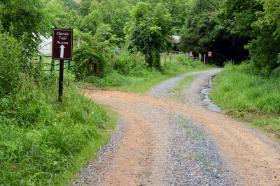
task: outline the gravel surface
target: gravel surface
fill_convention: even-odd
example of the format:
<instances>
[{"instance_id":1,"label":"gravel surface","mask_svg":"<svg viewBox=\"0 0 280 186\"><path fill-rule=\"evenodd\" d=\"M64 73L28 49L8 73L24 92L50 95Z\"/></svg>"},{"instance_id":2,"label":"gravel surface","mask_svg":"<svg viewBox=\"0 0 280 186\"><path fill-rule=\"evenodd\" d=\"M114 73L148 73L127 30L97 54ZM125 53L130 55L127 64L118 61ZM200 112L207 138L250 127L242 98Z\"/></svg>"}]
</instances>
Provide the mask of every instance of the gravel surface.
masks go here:
<instances>
[{"instance_id":1,"label":"gravel surface","mask_svg":"<svg viewBox=\"0 0 280 186\"><path fill-rule=\"evenodd\" d=\"M213 69L211 70L188 73L178 76L163 82L158 85L154 87L149 91L149 95L155 97L163 99L163 98L168 99L174 99L184 103L189 104L204 106L211 110L212 111L218 112L222 112L222 110L210 100L209 95L209 93L211 89L212 84L211 82L211 78L215 76L218 73L222 71L222 69ZM194 76L194 80L191 82L186 84L185 88L181 93L175 92L173 90L179 83L180 81L189 76Z\"/></svg>"},{"instance_id":2,"label":"gravel surface","mask_svg":"<svg viewBox=\"0 0 280 186\"><path fill-rule=\"evenodd\" d=\"M154 97L161 98L172 98L176 95L174 94L172 94L172 89L178 85L180 81L187 77L194 76L196 76L202 73L206 73L209 71L203 71L199 72L194 72L183 74L167 80L155 86L149 91L149 95Z\"/></svg>"},{"instance_id":3,"label":"gravel surface","mask_svg":"<svg viewBox=\"0 0 280 186\"><path fill-rule=\"evenodd\" d=\"M141 178L139 185L231 185L235 182L230 174L226 169L222 162L214 142L208 134L203 129L200 124L196 123L185 117L166 108L162 108L151 105L139 103L135 105L130 105L128 101L125 106L117 106L139 113L148 124L156 128L156 130L153 134L157 141L151 154L152 169L143 173L145 176ZM119 123L118 127L109 144L100 150L100 154L96 160L88 164L85 170L81 173L80 178L72 185L103 185L106 172L110 171L114 165L114 154L122 143L124 134L129 121L122 118ZM190 92L193 97L192 103L202 104L200 90L209 85L204 80L221 71L219 69L209 71L195 72L184 74L166 81L152 88L149 95L163 99L163 98L176 99L176 93L172 89L183 79L190 76L195 76L195 85L199 83L199 87L191 85L186 86L184 93ZM105 182L105 185L118 185L115 183L109 182ZM184 99L188 102L190 99Z\"/></svg>"},{"instance_id":4,"label":"gravel surface","mask_svg":"<svg viewBox=\"0 0 280 186\"><path fill-rule=\"evenodd\" d=\"M81 171L79 178L72 184L73 186L90 185L94 185L93 180L97 183L101 179L100 175L103 174L107 167L101 167L102 163L106 162L110 165L110 159L115 149L119 146L121 141L122 141L123 135L124 130L125 132L125 119L120 119L118 123L117 127L108 144L101 148L99 154L95 160L93 160L86 165L86 167L82 173Z\"/></svg>"},{"instance_id":5,"label":"gravel surface","mask_svg":"<svg viewBox=\"0 0 280 186\"><path fill-rule=\"evenodd\" d=\"M152 151L148 154L151 165L151 168L146 170L140 174L135 174L141 179L131 185L232 185L236 182L225 167L220 157L217 149L213 140L202 127L200 124L194 122L188 118L169 109L147 104L140 103L131 105L128 103L124 108L138 113L147 124L152 126L153 136L150 140L153 144ZM129 124L125 119L122 119L116 133L112 138L111 143L101 150L98 159L88 165L86 169L82 172L79 179L74 185L124 185L117 181L107 181L106 175L112 168L117 166L115 161L114 154L119 147L123 144L124 132ZM129 174L133 178L132 170ZM144 157L148 155L142 154Z\"/></svg>"},{"instance_id":6,"label":"gravel surface","mask_svg":"<svg viewBox=\"0 0 280 186\"><path fill-rule=\"evenodd\" d=\"M122 116L116 132L107 146L101 150L98 158L88 165L77 180L71 185L114 185L118 186L145 185L215 185L280 185L280 156L276 148L240 123L220 113L210 111L206 103L209 90L209 79L222 69L214 69L208 71L185 74L162 83L156 86L150 91L148 96L126 93L115 91L93 90L88 89L83 92L98 103L109 106ZM177 100L171 90L183 79L188 76L195 76L194 81L187 85L184 91L185 99ZM207 100L208 104L212 102Z\"/></svg>"},{"instance_id":7,"label":"gravel surface","mask_svg":"<svg viewBox=\"0 0 280 186\"><path fill-rule=\"evenodd\" d=\"M204 130L200 124L196 123L182 115L176 114L169 118L169 123L172 128L172 137L170 141L169 156L169 162L171 164L166 173L168 175L166 176L168 185L233 185L237 183L237 181L233 179L233 177L229 171L227 171L220 156L213 140Z\"/></svg>"}]
</instances>

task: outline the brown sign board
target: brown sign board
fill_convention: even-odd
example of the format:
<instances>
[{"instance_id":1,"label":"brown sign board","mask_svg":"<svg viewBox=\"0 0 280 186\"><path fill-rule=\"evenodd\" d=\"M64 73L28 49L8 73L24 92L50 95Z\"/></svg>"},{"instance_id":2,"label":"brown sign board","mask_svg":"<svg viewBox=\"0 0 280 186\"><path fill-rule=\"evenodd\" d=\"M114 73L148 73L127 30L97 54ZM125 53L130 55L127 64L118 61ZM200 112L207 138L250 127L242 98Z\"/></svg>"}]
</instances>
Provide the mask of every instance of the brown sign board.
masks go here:
<instances>
[{"instance_id":1,"label":"brown sign board","mask_svg":"<svg viewBox=\"0 0 280 186\"><path fill-rule=\"evenodd\" d=\"M57 60L63 59L70 60L72 59L73 45L73 30L71 29L53 29L53 33L52 48L52 59Z\"/></svg>"}]
</instances>

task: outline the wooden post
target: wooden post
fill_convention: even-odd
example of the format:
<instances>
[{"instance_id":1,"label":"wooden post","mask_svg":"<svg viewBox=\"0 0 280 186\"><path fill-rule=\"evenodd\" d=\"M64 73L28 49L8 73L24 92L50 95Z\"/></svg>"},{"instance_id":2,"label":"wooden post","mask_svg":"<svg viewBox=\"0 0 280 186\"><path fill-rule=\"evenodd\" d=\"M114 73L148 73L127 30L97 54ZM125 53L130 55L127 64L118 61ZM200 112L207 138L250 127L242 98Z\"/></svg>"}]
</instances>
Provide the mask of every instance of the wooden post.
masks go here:
<instances>
[{"instance_id":1,"label":"wooden post","mask_svg":"<svg viewBox=\"0 0 280 186\"><path fill-rule=\"evenodd\" d=\"M59 94L58 98L59 102L62 102L63 90L63 81L64 77L63 79L64 75L64 60L62 59L60 59L60 63L59 76L59 88L58 92Z\"/></svg>"},{"instance_id":2,"label":"wooden post","mask_svg":"<svg viewBox=\"0 0 280 186\"><path fill-rule=\"evenodd\" d=\"M206 54L204 54L204 64L206 64Z\"/></svg>"},{"instance_id":3,"label":"wooden post","mask_svg":"<svg viewBox=\"0 0 280 186\"><path fill-rule=\"evenodd\" d=\"M50 70L52 76L54 74L55 66L54 60L52 58L51 63L51 69Z\"/></svg>"}]
</instances>

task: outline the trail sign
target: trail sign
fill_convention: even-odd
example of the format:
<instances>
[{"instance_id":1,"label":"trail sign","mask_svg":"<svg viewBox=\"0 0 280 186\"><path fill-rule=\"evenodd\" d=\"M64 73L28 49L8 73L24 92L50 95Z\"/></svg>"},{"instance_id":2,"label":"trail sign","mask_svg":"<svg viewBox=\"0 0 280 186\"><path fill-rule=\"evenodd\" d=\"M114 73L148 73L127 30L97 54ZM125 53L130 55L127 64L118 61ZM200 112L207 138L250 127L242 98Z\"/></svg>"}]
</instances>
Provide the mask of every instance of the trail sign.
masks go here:
<instances>
[{"instance_id":1,"label":"trail sign","mask_svg":"<svg viewBox=\"0 0 280 186\"><path fill-rule=\"evenodd\" d=\"M65 60L70 60L72 59L73 43L73 30L71 29L53 29L53 33L52 52L52 59L56 60L67 59Z\"/></svg>"},{"instance_id":2,"label":"trail sign","mask_svg":"<svg viewBox=\"0 0 280 186\"><path fill-rule=\"evenodd\" d=\"M70 60L72 59L73 43L73 30L71 29L53 29L52 51L52 59L55 60L60 60L59 79L58 99L61 103L62 102L63 90L64 69L64 60Z\"/></svg>"}]
</instances>

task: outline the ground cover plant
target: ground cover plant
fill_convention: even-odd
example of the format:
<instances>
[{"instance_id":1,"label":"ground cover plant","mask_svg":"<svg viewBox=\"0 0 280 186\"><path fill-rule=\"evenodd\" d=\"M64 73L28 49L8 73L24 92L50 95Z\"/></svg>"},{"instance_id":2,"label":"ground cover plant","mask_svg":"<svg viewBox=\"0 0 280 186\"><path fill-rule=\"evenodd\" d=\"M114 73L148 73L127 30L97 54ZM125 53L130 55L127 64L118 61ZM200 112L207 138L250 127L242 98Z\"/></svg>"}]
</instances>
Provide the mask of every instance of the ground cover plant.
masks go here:
<instances>
[{"instance_id":1,"label":"ground cover plant","mask_svg":"<svg viewBox=\"0 0 280 186\"><path fill-rule=\"evenodd\" d=\"M280 80L279 76L264 77L260 75L252 74L250 64L244 64L240 66L227 65L224 71L217 76L214 80L213 84L214 88L211 95L212 99L230 114L236 117L239 117L253 123L254 125L263 129L266 131L276 135L279 140L280 136Z\"/></svg>"},{"instance_id":2,"label":"ground cover plant","mask_svg":"<svg viewBox=\"0 0 280 186\"><path fill-rule=\"evenodd\" d=\"M73 83L70 75L65 77L65 95L62 103L57 102L57 76L51 76L42 72L38 64L33 65L23 51L22 43L18 41L13 37L8 34L0 34L0 128L0 185L51 185L62 182L66 177L71 178L76 171L83 166L86 161L99 151L100 146L105 144L111 131L114 127L115 120L113 114L84 97Z\"/></svg>"},{"instance_id":3,"label":"ground cover plant","mask_svg":"<svg viewBox=\"0 0 280 186\"><path fill-rule=\"evenodd\" d=\"M166 57L162 55L161 64L162 71L154 69L149 68L146 64L144 58L140 53L136 55L125 53L116 57L116 62L113 69L102 77L94 76L90 76L84 81L91 83L95 86L104 88L108 88L132 92L144 92L148 90L154 85L173 76L193 71L206 70L204 69L214 68L210 65L206 65L199 61L194 61L189 58L184 54L170 54L171 56Z\"/></svg>"},{"instance_id":4,"label":"ground cover plant","mask_svg":"<svg viewBox=\"0 0 280 186\"><path fill-rule=\"evenodd\" d=\"M212 58L206 60L212 64L224 65L225 60L233 60L235 64L243 63L244 60L251 59L250 66L229 67L215 79L214 86L213 99L230 113L244 118L245 116L256 125L274 133L279 136L279 87L280 45L279 0L234 0L160 0L154 1L112 0L3 0L0 3L0 185L49 185L66 182L77 172L87 158L92 157L106 141L114 122L114 114L85 98L76 86L77 81L88 82L94 86L133 92L144 92L154 85L173 76L187 72L207 69L212 67L189 59L186 54L192 52L195 58L212 50ZM74 28L74 44L73 69L67 69L65 80L65 96L63 104L57 102L57 73L44 72L50 68L49 64L39 65L32 62L41 55L38 50L43 38L50 39L52 28ZM184 84L192 79L187 78L181 82L177 89L181 90ZM173 37L180 38L180 43L174 42ZM47 57L42 57L44 63Z\"/></svg>"},{"instance_id":5,"label":"ground cover plant","mask_svg":"<svg viewBox=\"0 0 280 186\"><path fill-rule=\"evenodd\" d=\"M66 93L62 104L57 103L56 90L56 81L52 82L48 82L39 89L25 81L27 90L24 90L13 96L8 96L0 98L0 108L1 112L0 117L1 121L0 130L0 145L1 149L0 154L0 183L9 183L9 185L51 185L62 179L66 172L71 176L71 170L76 170L83 166L86 160L99 151L99 147L105 144L111 131L114 127L114 121L112 115L107 111L81 95L76 87L72 86L67 86L65 91ZM91 151L90 156L80 155L84 151ZM76 160L80 158L80 162Z\"/></svg>"}]
</instances>

